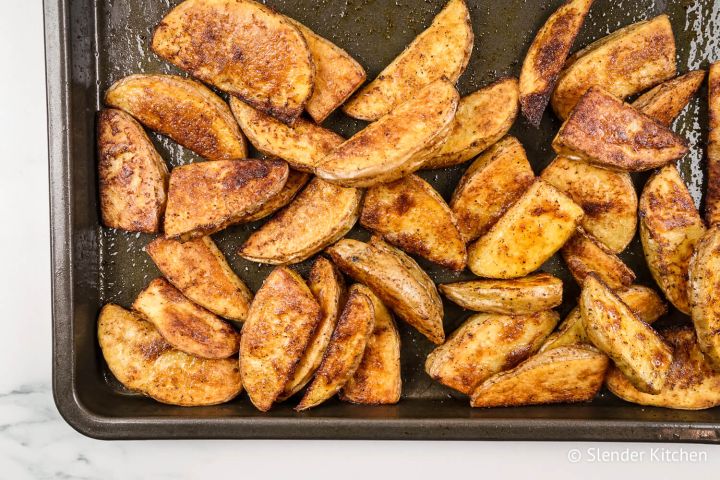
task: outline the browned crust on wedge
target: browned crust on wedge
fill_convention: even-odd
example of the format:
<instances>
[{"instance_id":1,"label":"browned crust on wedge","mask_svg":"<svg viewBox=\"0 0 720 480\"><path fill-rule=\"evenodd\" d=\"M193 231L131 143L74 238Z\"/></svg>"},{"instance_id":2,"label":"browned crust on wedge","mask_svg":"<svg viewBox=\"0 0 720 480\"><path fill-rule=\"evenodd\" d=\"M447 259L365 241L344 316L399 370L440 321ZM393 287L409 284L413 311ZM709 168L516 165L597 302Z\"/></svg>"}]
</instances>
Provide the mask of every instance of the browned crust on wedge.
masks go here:
<instances>
[{"instance_id":1,"label":"browned crust on wedge","mask_svg":"<svg viewBox=\"0 0 720 480\"><path fill-rule=\"evenodd\" d=\"M664 125L670 126L700 87L705 77L705 72L701 70L695 70L667 81L655 87L642 95L633 102L632 106L641 112L653 118Z\"/></svg>"},{"instance_id":2,"label":"browned crust on wedge","mask_svg":"<svg viewBox=\"0 0 720 480\"><path fill-rule=\"evenodd\" d=\"M707 190L705 206L705 217L709 225L717 224L720 220L720 62L710 65L708 81L708 112L709 116L708 135L707 158Z\"/></svg>"},{"instance_id":3,"label":"browned crust on wedge","mask_svg":"<svg viewBox=\"0 0 720 480\"><path fill-rule=\"evenodd\" d=\"M586 277L591 273L595 273L613 290L629 286L635 281L635 274L622 260L596 239L580 228L577 232L562 248L561 252L567 266L578 285L582 285Z\"/></svg>"},{"instance_id":4,"label":"browned crust on wedge","mask_svg":"<svg viewBox=\"0 0 720 480\"><path fill-rule=\"evenodd\" d=\"M688 293L693 323L697 334L698 345L707 357L709 362L720 371L720 227L714 225L696 245L694 253L689 266L689 276Z\"/></svg>"},{"instance_id":5,"label":"browned crust on wedge","mask_svg":"<svg viewBox=\"0 0 720 480\"><path fill-rule=\"evenodd\" d=\"M272 214L291 203L299 192L308 182L311 176L310 174L290 169L286 183L282 189L275 195L262 205L260 209L253 213L245 216L240 219L237 223L250 223L264 218Z\"/></svg>"}]
</instances>

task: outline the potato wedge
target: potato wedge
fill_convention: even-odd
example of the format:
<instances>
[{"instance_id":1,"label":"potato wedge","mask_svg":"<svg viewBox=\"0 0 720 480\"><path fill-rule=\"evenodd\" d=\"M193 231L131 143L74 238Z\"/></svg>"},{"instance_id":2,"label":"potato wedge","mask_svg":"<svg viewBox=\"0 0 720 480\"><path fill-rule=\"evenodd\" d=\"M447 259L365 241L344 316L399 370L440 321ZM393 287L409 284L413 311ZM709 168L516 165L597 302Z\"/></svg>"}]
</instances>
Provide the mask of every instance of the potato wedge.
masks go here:
<instances>
[{"instance_id":1,"label":"potato wedge","mask_svg":"<svg viewBox=\"0 0 720 480\"><path fill-rule=\"evenodd\" d=\"M483 312L513 315L522 314L529 314L551 309L562 304L563 282L558 278L546 273L540 273L522 278L509 280L474 280L440 285L439 289L449 299L466 309Z\"/></svg>"},{"instance_id":2,"label":"potato wedge","mask_svg":"<svg viewBox=\"0 0 720 480\"><path fill-rule=\"evenodd\" d=\"M98 116L97 138L100 205L102 221L106 227L154 234L159 230L162 215L165 209L167 196L168 168L141 127L130 115L118 110L105 108Z\"/></svg>"},{"instance_id":3,"label":"potato wedge","mask_svg":"<svg viewBox=\"0 0 720 480\"><path fill-rule=\"evenodd\" d=\"M376 236L372 236L370 244L350 239L343 239L327 249L327 253L341 270L354 279L370 287L375 294L402 319L415 328L435 344L442 344L445 338L443 328L443 305L435 286L430 278L417 264L414 260L399 250L392 247Z\"/></svg>"},{"instance_id":4,"label":"potato wedge","mask_svg":"<svg viewBox=\"0 0 720 480\"><path fill-rule=\"evenodd\" d=\"M538 32L529 48L523 63L520 76L520 102L523 114L531 125L538 127L562 69L569 54L576 37L583 24L594 0L566 0L548 19Z\"/></svg>"},{"instance_id":5,"label":"potato wedge","mask_svg":"<svg viewBox=\"0 0 720 480\"><path fill-rule=\"evenodd\" d=\"M304 119L300 118L291 127L233 97L229 103L240 127L254 147L262 153L278 157L286 161L294 168L301 171L310 172L335 148L345 141L342 137L333 132Z\"/></svg>"},{"instance_id":6,"label":"potato wedge","mask_svg":"<svg viewBox=\"0 0 720 480\"><path fill-rule=\"evenodd\" d=\"M265 202L281 191L287 180L289 172L287 164L281 161L248 160L244 161L222 161L194 163L174 168L170 177L168 199L164 223L165 237L186 240L216 232L259 210Z\"/></svg>"},{"instance_id":7,"label":"potato wedge","mask_svg":"<svg viewBox=\"0 0 720 480\"><path fill-rule=\"evenodd\" d=\"M438 79L445 78L454 84L467 67L472 49L474 37L469 12L464 0L450 0L434 19L430 27L413 40L398 57L381 72L377 78L363 88L348 102L343 106L343 112L352 117L369 121L377 120L387 114L397 106L416 96L419 90Z\"/></svg>"},{"instance_id":8,"label":"potato wedge","mask_svg":"<svg viewBox=\"0 0 720 480\"><path fill-rule=\"evenodd\" d=\"M147 74L137 74L123 78L112 85L106 93L105 102L109 105L126 111L147 127L160 133L209 160L228 160L243 159L247 157L246 143L228 106L221 98L199 82L173 75Z\"/></svg>"},{"instance_id":9,"label":"potato wedge","mask_svg":"<svg viewBox=\"0 0 720 480\"><path fill-rule=\"evenodd\" d=\"M711 65L709 70L708 87L708 112L709 116L707 158L707 188L705 212L705 218L709 225L713 225L720 222L720 61Z\"/></svg>"},{"instance_id":10,"label":"potato wedge","mask_svg":"<svg viewBox=\"0 0 720 480\"><path fill-rule=\"evenodd\" d=\"M103 355L112 374L128 389L140 392L162 403L184 406L214 405L226 402L238 395L242 389L241 377L236 359L205 359L196 357L172 348L151 324L143 320L134 313L112 304L107 304L101 310L98 321L98 339Z\"/></svg>"},{"instance_id":11,"label":"potato wedge","mask_svg":"<svg viewBox=\"0 0 720 480\"><path fill-rule=\"evenodd\" d=\"M465 243L458 230L456 218L442 197L423 179L415 175L410 175L396 181L371 187L366 192L360 217L360 225L382 236L387 241L410 253L419 255L435 263L457 271L463 270L467 260L467 254Z\"/></svg>"},{"instance_id":12,"label":"potato wedge","mask_svg":"<svg viewBox=\"0 0 720 480\"><path fill-rule=\"evenodd\" d=\"M499 373L479 385L471 395L471 407L484 407L515 406L560 403L583 402L592 400L600 389L609 363L607 356L589 345L573 345L559 348L535 355L511 370Z\"/></svg>"},{"instance_id":13,"label":"potato wedge","mask_svg":"<svg viewBox=\"0 0 720 480\"><path fill-rule=\"evenodd\" d=\"M544 181L538 179L490 230L487 234L471 245L468 251L468 265L471 271L480 277L504 279L522 277L536 270L559 249L573 234L583 215L582 209L569 198Z\"/></svg>"},{"instance_id":14,"label":"potato wedge","mask_svg":"<svg viewBox=\"0 0 720 480\"><path fill-rule=\"evenodd\" d=\"M658 394L647 394L636 389L617 367L610 367L606 379L606 385L611 392L622 399L637 404L677 409L696 410L711 408L720 405L720 374L714 370L702 352L698 345L695 333L691 327L683 326L660 333L674 350L673 360L669 370L665 384Z\"/></svg>"},{"instance_id":15,"label":"potato wedge","mask_svg":"<svg viewBox=\"0 0 720 480\"><path fill-rule=\"evenodd\" d=\"M570 57L561 73L551 98L551 104L556 114L562 119L566 119L579 100L591 86L596 85L607 89L611 94L623 99L640 92L671 78L676 75L675 42L668 15L660 15L650 20L636 23L620 29L580 50Z\"/></svg>"},{"instance_id":16,"label":"potato wedge","mask_svg":"<svg viewBox=\"0 0 720 480\"><path fill-rule=\"evenodd\" d=\"M547 310L533 314L517 315L507 315L486 313L473 315L451 334L447 341L429 354L425 364L425 369L429 376L441 383L462 393L471 394L478 385L497 373L514 367L535 353L557 324L558 316L555 311Z\"/></svg>"},{"instance_id":17,"label":"potato wedge","mask_svg":"<svg viewBox=\"0 0 720 480\"><path fill-rule=\"evenodd\" d=\"M315 83L315 67L310 50L301 32L284 17L265 6L250 0L185 0L170 11L157 26L152 39L152 49L157 55L180 68L187 71L197 78L237 97L261 111L291 125L299 117L312 94Z\"/></svg>"},{"instance_id":18,"label":"potato wedge","mask_svg":"<svg viewBox=\"0 0 720 480\"><path fill-rule=\"evenodd\" d=\"M145 250L164 276L189 299L213 313L222 317L237 321L245 321L253 295L248 288L233 271L222 253L210 237L206 236L194 239L184 243L174 240L158 237L146 246Z\"/></svg>"},{"instance_id":19,"label":"potato wedge","mask_svg":"<svg viewBox=\"0 0 720 480\"><path fill-rule=\"evenodd\" d=\"M688 266L696 244L705 233L705 227L688 190L674 165L668 165L657 172L648 180L642 192L639 205L640 235L647 264L653 277L669 301L683 313L690 314L690 307L688 299Z\"/></svg>"},{"instance_id":20,"label":"potato wedge","mask_svg":"<svg viewBox=\"0 0 720 480\"><path fill-rule=\"evenodd\" d=\"M619 258L596 239L579 228L576 234L565 244L561 250L562 255L570 272L578 284L582 286L586 277L591 273L596 273L601 280L614 290L630 286L636 279L635 273Z\"/></svg>"},{"instance_id":21,"label":"potato wedge","mask_svg":"<svg viewBox=\"0 0 720 480\"><path fill-rule=\"evenodd\" d=\"M321 318L321 310L316 299L300 275L286 267L277 267L269 274L256 294L247 319L243 326L240 349L240 368L244 385L250 397L251 402L261 411L268 411L284 390L285 386L292 377L298 363L303 355Z\"/></svg>"},{"instance_id":22,"label":"potato wedge","mask_svg":"<svg viewBox=\"0 0 720 480\"><path fill-rule=\"evenodd\" d=\"M423 163L422 169L431 169L442 168L462 163L475 157L503 137L509 130L516 118L518 110L518 84L516 78L505 78L460 99L455 117L451 124L447 137L432 154L428 154L428 160Z\"/></svg>"},{"instance_id":23,"label":"potato wedge","mask_svg":"<svg viewBox=\"0 0 720 480\"><path fill-rule=\"evenodd\" d=\"M523 147L517 139L511 136L507 136L492 146L474 161L466 171L457 186L452 196L450 205L458 220L458 227L466 242L470 242L484 235L506 211L532 184L535 177Z\"/></svg>"},{"instance_id":24,"label":"potato wedge","mask_svg":"<svg viewBox=\"0 0 720 480\"><path fill-rule=\"evenodd\" d=\"M720 227L713 226L702 238L697 244L689 265L689 276L688 293L693 323L697 334L697 340L699 347L708 358L709 362L720 372L720 245Z\"/></svg>"},{"instance_id":25,"label":"potato wedge","mask_svg":"<svg viewBox=\"0 0 720 480\"><path fill-rule=\"evenodd\" d=\"M686 141L663 125L618 99L608 92L598 87L591 87L579 101L562 126L552 144L553 148L558 154L590 163L605 168L622 171L638 172L660 167L681 158L689 151Z\"/></svg>"},{"instance_id":26,"label":"potato wedge","mask_svg":"<svg viewBox=\"0 0 720 480\"><path fill-rule=\"evenodd\" d=\"M237 223L250 223L264 218L286 206L295 198L298 193L308 182L310 178L310 174L294 170L290 170L285 184L279 192L264 203L258 210L251 214L245 215Z\"/></svg>"},{"instance_id":27,"label":"potato wedge","mask_svg":"<svg viewBox=\"0 0 720 480\"><path fill-rule=\"evenodd\" d=\"M360 364L354 374L343 387L340 393L340 399L354 403L374 405L383 404L396 404L400 399L402 387L400 356L400 335L392 315L379 298L366 287L363 292L372 300L374 311L374 324L373 331L368 341Z\"/></svg>"},{"instance_id":28,"label":"potato wedge","mask_svg":"<svg viewBox=\"0 0 720 480\"><path fill-rule=\"evenodd\" d=\"M653 88L639 97L632 103L633 107L644 114L649 116L665 126L670 126L700 87L705 77L705 72L701 70L695 70L667 81Z\"/></svg>"},{"instance_id":29,"label":"potato wedge","mask_svg":"<svg viewBox=\"0 0 720 480\"><path fill-rule=\"evenodd\" d=\"M337 393L353 376L360 364L369 339L373 331L375 314L373 304L367 293L369 289L363 285L355 284L349 289L348 300L339 318L321 363L313 379L300 402L294 410L301 411L317 406Z\"/></svg>"},{"instance_id":30,"label":"potato wedge","mask_svg":"<svg viewBox=\"0 0 720 480\"><path fill-rule=\"evenodd\" d=\"M448 132L447 128L453 120L460 95L448 80L440 79L415 92L414 96L377 121L372 123L335 149L318 165L315 172L317 176L331 182L348 187L369 187L379 183L386 183L403 177L419 169L425 160L426 149Z\"/></svg>"}]
</instances>

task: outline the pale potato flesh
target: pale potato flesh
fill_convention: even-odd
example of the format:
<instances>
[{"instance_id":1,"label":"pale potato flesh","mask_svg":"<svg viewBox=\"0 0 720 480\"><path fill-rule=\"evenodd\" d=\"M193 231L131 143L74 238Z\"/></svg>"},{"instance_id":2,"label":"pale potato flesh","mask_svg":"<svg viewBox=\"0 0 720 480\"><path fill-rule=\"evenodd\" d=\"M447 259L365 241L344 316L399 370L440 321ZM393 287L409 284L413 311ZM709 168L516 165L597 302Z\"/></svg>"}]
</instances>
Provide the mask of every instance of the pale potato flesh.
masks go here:
<instances>
[{"instance_id":1,"label":"pale potato flesh","mask_svg":"<svg viewBox=\"0 0 720 480\"><path fill-rule=\"evenodd\" d=\"M577 233L562 247L561 252L567 266L578 285L582 285L586 277L591 273L595 273L613 290L629 286L635 281L636 275L626 264L599 241L579 228Z\"/></svg>"},{"instance_id":2,"label":"pale potato flesh","mask_svg":"<svg viewBox=\"0 0 720 480\"><path fill-rule=\"evenodd\" d=\"M290 169L286 183L282 189L268 200L255 212L241 217L238 223L250 223L264 218L279 210L289 204L295 198L298 193L308 182L311 176L310 174Z\"/></svg>"},{"instance_id":3,"label":"pale potato flesh","mask_svg":"<svg viewBox=\"0 0 720 480\"><path fill-rule=\"evenodd\" d=\"M695 70L667 81L653 88L639 97L631 105L644 114L650 116L665 126L670 126L700 87L705 77L705 72L701 70Z\"/></svg>"},{"instance_id":4,"label":"pale potato flesh","mask_svg":"<svg viewBox=\"0 0 720 480\"><path fill-rule=\"evenodd\" d=\"M720 230L718 226L713 226L696 245L694 254L689 265L689 276L688 293L692 319L697 335L698 346L708 358L708 360L716 369L720 370Z\"/></svg>"},{"instance_id":5,"label":"pale potato flesh","mask_svg":"<svg viewBox=\"0 0 720 480\"><path fill-rule=\"evenodd\" d=\"M706 207L705 217L709 225L713 225L720 222L720 62L711 65L709 70L708 83L708 114L709 118L708 131L707 162L707 182Z\"/></svg>"}]
</instances>

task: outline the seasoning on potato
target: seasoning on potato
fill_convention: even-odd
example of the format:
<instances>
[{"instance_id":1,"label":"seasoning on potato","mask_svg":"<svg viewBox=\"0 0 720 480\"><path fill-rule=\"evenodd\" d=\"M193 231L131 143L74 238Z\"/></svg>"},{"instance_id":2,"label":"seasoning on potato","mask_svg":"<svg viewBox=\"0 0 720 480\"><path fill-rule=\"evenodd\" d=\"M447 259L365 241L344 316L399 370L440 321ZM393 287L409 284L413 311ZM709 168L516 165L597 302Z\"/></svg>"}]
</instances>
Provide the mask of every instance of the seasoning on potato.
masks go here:
<instances>
[{"instance_id":1,"label":"seasoning on potato","mask_svg":"<svg viewBox=\"0 0 720 480\"><path fill-rule=\"evenodd\" d=\"M713 225L720 222L720 61L710 66L708 78L708 110L709 116L708 135L707 158L707 192L705 217L709 225Z\"/></svg>"},{"instance_id":2,"label":"seasoning on potato","mask_svg":"<svg viewBox=\"0 0 720 480\"><path fill-rule=\"evenodd\" d=\"M691 310L691 315L697 336L698 346L707 357L710 364L720 371L720 306L718 302L718 298L720 283L720 229L713 225L695 246L695 251L689 265L689 274L688 293Z\"/></svg>"},{"instance_id":3,"label":"seasoning on potato","mask_svg":"<svg viewBox=\"0 0 720 480\"><path fill-rule=\"evenodd\" d=\"M705 77L705 72L701 70L695 70L667 81L651 89L639 97L632 103L633 107L664 125L670 126L700 87Z\"/></svg>"},{"instance_id":4,"label":"seasoning on potato","mask_svg":"<svg viewBox=\"0 0 720 480\"><path fill-rule=\"evenodd\" d=\"M622 260L596 239L580 228L577 232L561 249L561 254L570 272L578 285L582 285L585 279L590 273L594 273L613 290L630 286L635 280L635 274Z\"/></svg>"}]
</instances>

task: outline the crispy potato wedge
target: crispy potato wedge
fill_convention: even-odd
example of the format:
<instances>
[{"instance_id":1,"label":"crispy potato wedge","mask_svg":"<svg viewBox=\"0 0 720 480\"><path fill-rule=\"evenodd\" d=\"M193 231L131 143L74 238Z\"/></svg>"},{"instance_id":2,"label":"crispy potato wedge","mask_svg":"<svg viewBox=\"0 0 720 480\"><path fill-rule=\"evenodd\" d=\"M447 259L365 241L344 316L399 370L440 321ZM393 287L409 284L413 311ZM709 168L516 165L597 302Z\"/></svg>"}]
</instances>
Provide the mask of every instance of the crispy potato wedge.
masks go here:
<instances>
[{"instance_id":1,"label":"crispy potato wedge","mask_svg":"<svg viewBox=\"0 0 720 480\"><path fill-rule=\"evenodd\" d=\"M507 136L492 146L474 161L466 171L457 186L452 196L450 205L458 220L458 227L466 242L473 241L486 233L506 211L532 184L535 177L523 147L515 137Z\"/></svg>"},{"instance_id":2,"label":"crispy potato wedge","mask_svg":"<svg viewBox=\"0 0 720 480\"><path fill-rule=\"evenodd\" d=\"M233 271L222 253L210 237L204 236L182 243L178 241L159 237L146 246L145 250L165 277L189 299L213 313L222 317L237 321L245 321L253 295L246 285Z\"/></svg>"},{"instance_id":3,"label":"crispy potato wedge","mask_svg":"<svg viewBox=\"0 0 720 480\"><path fill-rule=\"evenodd\" d=\"M298 363L302 357L322 316L318 302L300 275L286 267L277 267L269 274L256 294L247 319L243 326L240 349L240 369L242 373L243 383L250 397L251 402L261 411L268 411L284 390L285 386L292 377Z\"/></svg>"},{"instance_id":4,"label":"crispy potato wedge","mask_svg":"<svg viewBox=\"0 0 720 480\"><path fill-rule=\"evenodd\" d=\"M713 225L720 222L720 62L710 65L708 80L708 112L709 116L707 158L707 188L705 212L705 217L709 225Z\"/></svg>"},{"instance_id":5,"label":"crispy potato wedge","mask_svg":"<svg viewBox=\"0 0 720 480\"><path fill-rule=\"evenodd\" d=\"M112 304L107 304L101 310L98 321L98 339L104 357L111 372L128 389L140 392L162 403L184 406L214 405L226 402L238 395L242 389L241 377L236 359L202 359L172 348L154 327L134 313Z\"/></svg>"},{"instance_id":6,"label":"crispy potato wedge","mask_svg":"<svg viewBox=\"0 0 720 480\"><path fill-rule=\"evenodd\" d=\"M583 326L589 340L598 348L609 356L623 373L627 376L635 387L646 393L658 393L663 387L672 359L672 350L652 328L644 322L614 293L592 272L585 280L580 299L580 308Z\"/></svg>"},{"instance_id":7,"label":"crispy potato wedge","mask_svg":"<svg viewBox=\"0 0 720 480\"><path fill-rule=\"evenodd\" d=\"M644 393L635 388L617 367L610 367L606 379L606 385L611 392L622 399L637 404L677 409L696 410L711 408L720 405L720 374L715 372L699 347L695 333L691 327L685 326L661 332L661 334L674 351L673 360L668 372L666 381L659 393L653 394Z\"/></svg>"},{"instance_id":8,"label":"crispy potato wedge","mask_svg":"<svg viewBox=\"0 0 720 480\"><path fill-rule=\"evenodd\" d=\"M419 255L433 262L457 271L463 270L467 260L467 253L464 241L458 230L456 218L442 197L423 179L415 175L410 175L399 180L385 184L377 185L368 189L365 195L360 220L362 226L379 234L387 241L410 253Z\"/></svg>"},{"instance_id":9,"label":"crispy potato wedge","mask_svg":"<svg viewBox=\"0 0 720 480\"><path fill-rule=\"evenodd\" d=\"M377 120L387 114L397 106L417 95L418 90L439 79L445 78L454 84L466 68L470 58L474 38L469 12L464 0L450 0L434 19L430 27L413 40L398 57L381 72L377 78L363 88L348 102L343 106L343 112L352 117L369 121Z\"/></svg>"},{"instance_id":10,"label":"crispy potato wedge","mask_svg":"<svg viewBox=\"0 0 720 480\"><path fill-rule=\"evenodd\" d=\"M686 141L660 123L618 99L608 92L598 87L591 87L579 101L562 126L552 144L553 148L558 154L614 170L635 172L644 171L663 166L684 156L689 150Z\"/></svg>"},{"instance_id":11,"label":"crispy potato wedge","mask_svg":"<svg viewBox=\"0 0 720 480\"><path fill-rule=\"evenodd\" d=\"M251 214L246 215L241 218L238 223L250 223L264 218L279 210L289 204L295 198L298 193L308 182L310 178L310 174L294 170L290 170L285 184L281 190L262 205L260 209Z\"/></svg>"},{"instance_id":12,"label":"crispy potato wedge","mask_svg":"<svg viewBox=\"0 0 720 480\"><path fill-rule=\"evenodd\" d=\"M573 277L579 285L583 285L585 278L591 273L596 273L602 281L614 290L630 286L636 279L635 273L619 258L606 247L596 239L579 228L576 234L565 244L561 250L562 255Z\"/></svg>"},{"instance_id":13,"label":"crispy potato wedge","mask_svg":"<svg viewBox=\"0 0 720 480\"><path fill-rule=\"evenodd\" d=\"M159 230L162 215L165 209L167 196L168 168L141 127L130 115L119 110L105 109L99 113L97 132L99 190L102 221L106 227L149 233L154 233Z\"/></svg>"},{"instance_id":14,"label":"crispy potato wedge","mask_svg":"<svg viewBox=\"0 0 720 480\"><path fill-rule=\"evenodd\" d=\"M347 302L339 318L321 363L313 379L300 402L295 410L300 411L315 407L335 395L352 377L360 365L367 344L373 332L375 317L373 303L367 293L369 289L363 285L356 284L350 287Z\"/></svg>"},{"instance_id":15,"label":"crispy potato wedge","mask_svg":"<svg viewBox=\"0 0 720 480\"><path fill-rule=\"evenodd\" d=\"M288 124L293 124L300 115L311 96L315 85L315 67L310 50L302 33L283 16L265 6L250 0L185 0L170 11L157 26L152 41L152 49L159 56L203 81L231 94L258 109Z\"/></svg>"},{"instance_id":16,"label":"crispy potato wedge","mask_svg":"<svg viewBox=\"0 0 720 480\"><path fill-rule=\"evenodd\" d=\"M696 244L705 233L705 227L685 184L674 165L668 165L657 172L648 180L642 192L639 205L640 235L647 264L653 277L669 301L683 313L690 314L690 307L688 299L688 266Z\"/></svg>"},{"instance_id":17,"label":"crispy potato wedge","mask_svg":"<svg viewBox=\"0 0 720 480\"><path fill-rule=\"evenodd\" d=\"M505 78L460 99L455 117L451 123L448 135L422 166L423 169L431 169L442 168L462 163L475 157L503 137L509 130L516 118L518 110L518 84L516 78Z\"/></svg>"},{"instance_id":18,"label":"crispy potato wedge","mask_svg":"<svg viewBox=\"0 0 720 480\"><path fill-rule=\"evenodd\" d=\"M705 77L705 72L701 70L695 70L667 81L653 88L639 97L632 103L633 107L644 114L649 116L665 126L670 126L700 87Z\"/></svg>"},{"instance_id":19,"label":"crispy potato wedge","mask_svg":"<svg viewBox=\"0 0 720 480\"><path fill-rule=\"evenodd\" d=\"M511 315L524 314L529 314L551 309L562 304L563 284L560 279L547 273L540 273L522 278L509 280L474 280L440 285L439 289L449 299L466 309L477 311Z\"/></svg>"},{"instance_id":20,"label":"crispy potato wedge","mask_svg":"<svg viewBox=\"0 0 720 480\"><path fill-rule=\"evenodd\" d=\"M624 27L578 51L569 58L558 80L551 98L551 104L556 114L562 119L566 119L579 100L591 86L596 85L605 88L612 94L623 99L652 87L676 75L675 41L668 15L661 15L652 19Z\"/></svg>"},{"instance_id":21,"label":"crispy potato wedge","mask_svg":"<svg viewBox=\"0 0 720 480\"><path fill-rule=\"evenodd\" d=\"M243 161L222 161L194 163L174 168L170 177L167 207L165 215L164 228L166 237L186 240L216 232L259 210L265 202L281 191L287 180L289 172L287 164L281 161L247 160Z\"/></svg>"},{"instance_id":22,"label":"crispy potato wedge","mask_svg":"<svg viewBox=\"0 0 720 480\"><path fill-rule=\"evenodd\" d=\"M697 334L697 340L699 347L708 358L709 362L720 372L720 227L716 227L710 229L695 246L695 252L691 259L689 267L689 276L688 293L693 323Z\"/></svg>"},{"instance_id":23,"label":"crispy potato wedge","mask_svg":"<svg viewBox=\"0 0 720 480\"><path fill-rule=\"evenodd\" d=\"M473 315L451 334L447 341L429 354L425 364L425 369L429 376L441 383L462 393L471 394L478 385L497 373L514 367L535 353L546 338L555 327L558 321L558 314L550 309L532 314L518 315L509 315L485 313Z\"/></svg>"},{"instance_id":24,"label":"crispy potato wedge","mask_svg":"<svg viewBox=\"0 0 720 480\"><path fill-rule=\"evenodd\" d=\"M564 65L577 35L583 25L594 0L566 0L548 19L538 32L529 48L523 63L520 76L520 102L523 115L531 125L538 127Z\"/></svg>"},{"instance_id":25,"label":"crispy potato wedge","mask_svg":"<svg viewBox=\"0 0 720 480\"><path fill-rule=\"evenodd\" d=\"M316 175L328 181L349 187L369 187L379 183L387 183L405 176L420 168L425 160L426 149L448 132L447 128L453 120L460 95L448 80L440 79L417 91L413 97L359 132L332 151L316 168Z\"/></svg>"},{"instance_id":26,"label":"crispy potato wedge","mask_svg":"<svg viewBox=\"0 0 720 480\"><path fill-rule=\"evenodd\" d=\"M562 347L535 355L511 370L499 373L488 379L477 387L471 397L471 407L485 407L514 406L559 403L584 402L592 400L600 389L609 363L607 356L588 345L574 345Z\"/></svg>"},{"instance_id":27,"label":"crispy potato wedge","mask_svg":"<svg viewBox=\"0 0 720 480\"><path fill-rule=\"evenodd\" d=\"M480 277L506 279L522 277L536 270L549 258L572 236L583 215L582 209L569 198L544 181L538 179L488 232L468 248L468 265L471 271Z\"/></svg>"},{"instance_id":28,"label":"crispy potato wedge","mask_svg":"<svg viewBox=\"0 0 720 480\"><path fill-rule=\"evenodd\" d=\"M396 404L400 399L402 387L400 356L400 335L392 315L379 298L366 287L363 291L372 301L374 310L374 324L373 331L368 341L360 364L354 374L343 387L339 397L343 400L354 403L375 405L382 404Z\"/></svg>"},{"instance_id":29,"label":"crispy potato wedge","mask_svg":"<svg viewBox=\"0 0 720 480\"><path fill-rule=\"evenodd\" d=\"M435 344L442 344L445 338L443 327L443 306L435 285L430 278L417 264L412 258L384 242L380 237L372 236L370 244L350 239L343 239L327 249L327 253L341 270L357 281L370 287L377 296L402 319L415 328Z\"/></svg>"}]
</instances>

